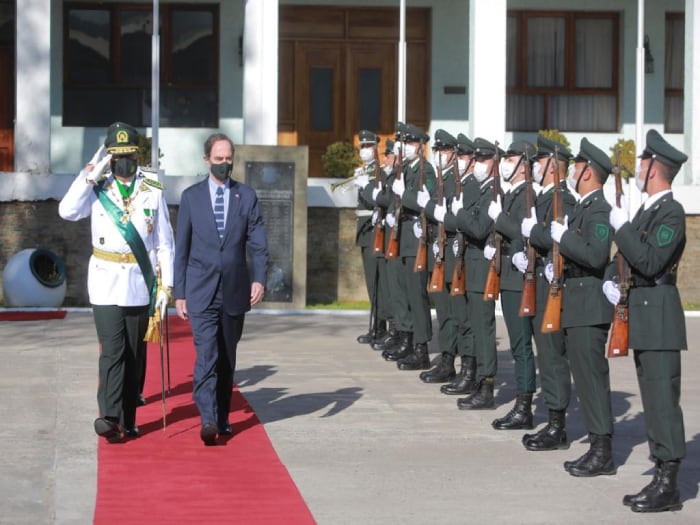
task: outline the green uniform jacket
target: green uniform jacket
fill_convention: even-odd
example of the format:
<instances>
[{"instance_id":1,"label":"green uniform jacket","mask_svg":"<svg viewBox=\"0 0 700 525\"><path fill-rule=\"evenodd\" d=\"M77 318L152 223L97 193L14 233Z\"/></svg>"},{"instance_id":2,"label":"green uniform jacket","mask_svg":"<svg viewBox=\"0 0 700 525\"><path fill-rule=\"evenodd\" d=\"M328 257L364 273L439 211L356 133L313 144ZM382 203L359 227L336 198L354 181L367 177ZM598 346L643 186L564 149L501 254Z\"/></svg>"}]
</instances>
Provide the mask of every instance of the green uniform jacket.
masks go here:
<instances>
[{"instance_id":1,"label":"green uniform jacket","mask_svg":"<svg viewBox=\"0 0 700 525\"><path fill-rule=\"evenodd\" d=\"M455 259L454 244L456 233L455 229L449 230L445 224L445 244L443 248L445 271L445 282L451 282ZM439 224L434 215L435 205L438 204L436 197L428 202L424 210L427 217L430 223L434 242L430 249L433 256L438 248L439 234ZM450 166L442 171L443 187L443 191L447 207L456 193L456 189L455 179L453 175L454 170L453 166ZM434 257L431 257L431 262L434 262ZM437 186L434 192L437 193Z\"/></svg>"},{"instance_id":2,"label":"green uniform jacket","mask_svg":"<svg viewBox=\"0 0 700 525\"><path fill-rule=\"evenodd\" d=\"M633 221L622 226L615 235L614 241L629 263L633 277L633 282L649 284L669 273L675 273L686 243L685 224L685 211L669 192L647 209L637 214ZM629 297L629 346L636 350L678 350L687 348L685 320L680 296L676 284L665 284L650 286L637 286L633 284ZM616 275L617 264L611 264L607 276Z\"/></svg>"},{"instance_id":3,"label":"green uniform jacket","mask_svg":"<svg viewBox=\"0 0 700 525\"><path fill-rule=\"evenodd\" d=\"M512 263L512 255L524 249L524 242L521 232L521 223L527 211L526 200L527 186L524 182L503 195L503 212L496 218L495 228L502 236L500 290L522 291L524 275L515 268ZM534 190L530 189L531 195L531 202L535 202Z\"/></svg>"},{"instance_id":4,"label":"green uniform jacket","mask_svg":"<svg viewBox=\"0 0 700 525\"><path fill-rule=\"evenodd\" d=\"M373 241L374 237L373 232L372 215L357 216L356 237L356 245L361 247L370 248L373 246ZM374 210L375 204L371 197L372 191L374 184L370 183L363 189L358 189L357 202L357 208L358 212L366 212ZM374 162L363 168L363 172L368 175L374 176L375 172L374 167Z\"/></svg>"},{"instance_id":5,"label":"green uniform jacket","mask_svg":"<svg viewBox=\"0 0 700 525\"><path fill-rule=\"evenodd\" d=\"M416 218L420 216L422 209L417 202L417 193L421 189L420 182L420 160L416 159L405 168L403 176L405 187L405 191L401 199L402 208L401 211L401 222L400 255L403 257L415 257L418 246L418 239L414 232L414 224L420 221ZM432 194L436 185L436 176L432 165L425 159L423 166L426 188Z\"/></svg>"},{"instance_id":6,"label":"green uniform jacket","mask_svg":"<svg viewBox=\"0 0 700 525\"><path fill-rule=\"evenodd\" d=\"M553 216L554 184L545 191L537 196L535 206L536 210L537 222L532 229L530 235L530 243L535 247L538 255L549 258L553 243L550 232L550 226ZM571 217L576 203L576 200L569 190L565 182L560 183L562 189L563 205L563 215Z\"/></svg>"},{"instance_id":7,"label":"green uniform jacket","mask_svg":"<svg viewBox=\"0 0 700 525\"><path fill-rule=\"evenodd\" d=\"M562 237L560 243L560 253L564 256L565 276L563 286L561 327L588 326L611 323L614 309L602 292L603 277L610 258L612 235L609 222L610 206L605 199L602 188L592 192L576 205L568 222L568 230Z\"/></svg>"}]
</instances>

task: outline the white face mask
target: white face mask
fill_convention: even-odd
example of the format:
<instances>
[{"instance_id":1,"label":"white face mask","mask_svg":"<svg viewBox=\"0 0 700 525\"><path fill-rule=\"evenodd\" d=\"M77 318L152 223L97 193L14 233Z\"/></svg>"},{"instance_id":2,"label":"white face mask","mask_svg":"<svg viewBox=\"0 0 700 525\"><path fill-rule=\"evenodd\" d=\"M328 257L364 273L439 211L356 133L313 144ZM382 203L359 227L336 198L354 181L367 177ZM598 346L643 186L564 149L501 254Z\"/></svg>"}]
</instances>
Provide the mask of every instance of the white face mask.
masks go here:
<instances>
[{"instance_id":1,"label":"white face mask","mask_svg":"<svg viewBox=\"0 0 700 525\"><path fill-rule=\"evenodd\" d=\"M458 159L458 169L460 176L464 175L466 171L468 162L466 159Z\"/></svg>"},{"instance_id":2,"label":"white face mask","mask_svg":"<svg viewBox=\"0 0 700 525\"><path fill-rule=\"evenodd\" d=\"M534 181L538 184L542 184L542 182L544 175L542 167L540 163L538 162L534 162L532 168L532 176Z\"/></svg>"},{"instance_id":3,"label":"white face mask","mask_svg":"<svg viewBox=\"0 0 700 525\"><path fill-rule=\"evenodd\" d=\"M399 155L401 146L399 142L395 142L397 143L394 143L393 150L394 155L398 156Z\"/></svg>"},{"instance_id":4,"label":"white face mask","mask_svg":"<svg viewBox=\"0 0 700 525\"><path fill-rule=\"evenodd\" d=\"M506 181L510 181L515 173L515 166L516 165L505 159L502 159L499 168L499 172L502 178Z\"/></svg>"},{"instance_id":5,"label":"white face mask","mask_svg":"<svg viewBox=\"0 0 700 525\"><path fill-rule=\"evenodd\" d=\"M414 144L406 144L404 147L404 157L409 161L413 161L417 156L417 152L418 150L416 145Z\"/></svg>"},{"instance_id":6,"label":"white face mask","mask_svg":"<svg viewBox=\"0 0 700 525\"><path fill-rule=\"evenodd\" d=\"M489 172L487 163L477 161L474 165L474 169L473 174L476 180L480 183L487 179Z\"/></svg>"},{"instance_id":7,"label":"white face mask","mask_svg":"<svg viewBox=\"0 0 700 525\"><path fill-rule=\"evenodd\" d=\"M569 188L574 194L577 194L577 187L578 181L575 177L575 173L576 169L574 164L569 166L567 172L567 176L566 181Z\"/></svg>"},{"instance_id":8,"label":"white face mask","mask_svg":"<svg viewBox=\"0 0 700 525\"><path fill-rule=\"evenodd\" d=\"M391 166L385 166L384 165L383 170L386 175L390 175L392 173L393 169L393 167Z\"/></svg>"},{"instance_id":9,"label":"white face mask","mask_svg":"<svg viewBox=\"0 0 700 525\"><path fill-rule=\"evenodd\" d=\"M450 164L449 159L449 153L442 152L438 152L438 158L437 160L438 164L442 170L444 170L448 168Z\"/></svg>"},{"instance_id":10,"label":"white face mask","mask_svg":"<svg viewBox=\"0 0 700 525\"><path fill-rule=\"evenodd\" d=\"M364 147L366 148L361 148L359 152L360 157L363 163L366 164L370 163L374 158L374 149L370 147Z\"/></svg>"},{"instance_id":11,"label":"white face mask","mask_svg":"<svg viewBox=\"0 0 700 525\"><path fill-rule=\"evenodd\" d=\"M635 183L637 188L640 192L644 192L644 189L645 179L641 177L641 170L639 167L636 171L635 176Z\"/></svg>"}]
</instances>

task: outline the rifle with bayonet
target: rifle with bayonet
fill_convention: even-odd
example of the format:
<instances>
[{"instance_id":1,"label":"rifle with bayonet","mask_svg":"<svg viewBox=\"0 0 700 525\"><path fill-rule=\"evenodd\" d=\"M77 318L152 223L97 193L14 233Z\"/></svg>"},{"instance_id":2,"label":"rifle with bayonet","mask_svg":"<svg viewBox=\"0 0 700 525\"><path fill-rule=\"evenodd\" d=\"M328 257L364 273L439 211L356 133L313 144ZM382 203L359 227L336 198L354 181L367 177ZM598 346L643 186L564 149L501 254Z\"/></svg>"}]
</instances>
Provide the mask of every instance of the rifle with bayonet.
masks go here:
<instances>
[{"instance_id":1,"label":"rifle with bayonet","mask_svg":"<svg viewBox=\"0 0 700 525\"><path fill-rule=\"evenodd\" d=\"M629 332L629 292L631 284L631 274L629 265L623 255L618 250L617 257L617 281L620 294L620 299L617 305L615 305L613 321L609 339L609 343L607 357L619 357L628 355ZM616 200L616 206L620 208L623 195L621 176L620 156L619 147L615 147L615 165L613 172L615 182Z\"/></svg>"},{"instance_id":2,"label":"rifle with bayonet","mask_svg":"<svg viewBox=\"0 0 700 525\"><path fill-rule=\"evenodd\" d=\"M560 253L559 247L559 243L553 240L552 253L553 279L550 284L541 329L541 333L551 333L559 331L561 327L561 315L562 293L563 259ZM564 219L563 210L563 190L561 186L561 182L559 170L558 148L555 148L554 159L554 188L552 208L553 212L553 219L562 224Z\"/></svg>"},{"instance_id":3,"label":"rifle with bayonet","mask_svg":"<svg viewBox=\"0 0 700 525\"><path fill-rule=\"evenodd\" d=\"M445 257L446 231L444 221L438 223L438 235L436 240L437 248L428 292L437 293L444 291L445 273L445 265L444 261ZM438 162L437 171L437 181L436 198L438 205L442 205L445 196L443 176L443 171L441 166L441 162ZM443 154L439 153L438 158Z\"/></svg>"},{"instance_id":4,"label":"rifle with bayonet","mask_svg":"<svg viewBox=\"0 0 700 525\"><path fill-rule=\"evenodd\" d=\"M466 246L465 238L463 232L457 230L455 238L456 250L451 284L450 295L453 296L463 295L466 290L466 280L465 276L466 268L464 257ZM457 155L455 155L453 165L453 172L455 180L455 194L454 199L460 199L462 194L463 186L460 179L458 160ZM465 172L465 178L469 170L469 164Z\"/></svg>"},{"instance_id":5,"label":"rifle with bayonet","mask_svg":"<svg viewBox=\"0 0 700 525\"><path fill-rule=\"evenodd\" d=\"M373 229L374 229L373 244L373 254L384 254L385 234L384 222L386 210L382 207L378 205L375 205L375 221ZM375 146L374 153L374 164L375 182L379 188L383 188L386 182L384 172L380 169L377 149Z\"/></svg>"},{"instance_id":6,"label":"rifle with bayonet","mask_svg":"<svg viewBox=\"0 0 700 525\"><path fill-rule=\"evenodd\" d=\"M493 229L493 236L495 253L492 259L491 259L483 296L484 301L494 301L498 299L500 288L501 250L501 235L496 229L496 225L494 220ZM498 140L495 143L495 153L493 157L493 163L491 167L491 175L493 179L493 202L497 201L500 197L500 176L498 171L500 161Z\"/></svg>"},{"instance_id":7,"label":"rifle with bayonet","mask_svg":"<svg viewBox=\"0 0 700 525\"><path fill-rule=\"evenodd\" d=\"M427 270L428 255L427 226L427 221L424 210L421 210L419 219L421 232L418 242L414 266L414 272L422 272ZM421 190L425 185L425 177L423 145L421 141L419 148L419 180L418 189Z\"/></svg>"},{"instance_id":8,"label":"rifle with bayonet","mask_svg":"<svg viewBox=\"0 0 700 525\"><path fill-rule=\"evenodd\" d=\"M535 274L536 250L527 238L527 256L528 264L524 276L522 294L519 315L522 317L531 317L535 316L536 302L536 283ZM525 180L526 217L531 218L534 204L533 199L532 176L529 150L526 145L525 157L526 159Z\"/></svg>"},{"instance_id":9,"label":"rifle with bayonet","mask_svg":"<svg viewBox=\"0 0 700 525\"><path fill-rule=\"evenodd\" d=\"M401 198L395 194L393 214L395 222L390 231L389 239L385 255L385 259L394 259L398 258L399 254L400 228ZM396 138L399 145L397 157L396 171L395 180L401 180L403 171L403 136L398 132Z\"/></svg>"}]
</instances>

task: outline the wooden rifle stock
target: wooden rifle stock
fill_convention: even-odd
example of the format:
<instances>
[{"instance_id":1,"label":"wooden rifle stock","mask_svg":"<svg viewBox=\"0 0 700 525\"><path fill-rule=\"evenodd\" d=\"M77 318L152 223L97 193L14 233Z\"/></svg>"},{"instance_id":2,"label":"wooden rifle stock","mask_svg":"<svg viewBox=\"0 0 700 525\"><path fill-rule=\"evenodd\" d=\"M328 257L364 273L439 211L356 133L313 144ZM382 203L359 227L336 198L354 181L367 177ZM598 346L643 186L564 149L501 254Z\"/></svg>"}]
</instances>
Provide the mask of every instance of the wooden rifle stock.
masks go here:
<instances>
[{"instance_id":1,"label":"wooden rifle stock","mask_svg":"<svg viewBox=\"0 0 700 525\"><path fill-rule=\"evenodd\" d=\"M414 272L420 272L427 271L428 256L427 235L427 222L424 211L422 211L419 218L421 229L421 235L418 241L418 245L414 265ZM424 160L422 141L419 150L419 164L420 168L419 187L421 191L425 183Z\"/></svg>"},{"instance_id":2,"label":"wooden rifle stock","mask_svg":"<svg viewBox=\"0 0 700 525\"><path fill-rule=\"evenodd\" d=\"M628 356L629 347L629 305L630 273L629 266L623 255L618 250L617 257L617 268L618 272L617 279L618 285L620 292L620 299L617 305L615 305L613 321L609 339L607 358ZM616 165L613 169L613 174L615 178L616 198L616 206L621 208L621 201L623 194L622 190L621 173L619 153L619 148L615 148Z\"/></svg>"},{"instance_id":3,"label":"wooden rifle stock","mask_svg":"<svg viewBox=\"0 0 700 525\"><path fill-rule=\"evenodd\" d=\"M384 254L385 236L384 220L385 216L385 209L375 204L376 221L374 225L373 250L373 254ZM374 167L375 175L375 183L384 185L386 181L383 171L379 167L379 160L376 146L375 145L374 158L375 163Z\"/></svg>"},{"instance_id":4,"label":"wooden rifle stock","mask_svg":"<svg viewBox=\"0 0 700 525\"><path fill-rule=\"evenodd\" d=\"M551 333L559 331L561 327L562 281L563 265L562 257L559 250L559 243L553 241L552 253L553 275L553 279L550 286L541 327L541 333ZM553 206L553 219L559 222L563 222L563 200L558 161L558 148L555 148L554 159L554 183Z\"/></svg>"},{"instance_id":5,"label":"wooden rifle stock","mask_svg":"<svg viewBox=\"0 0 700 525\"><path fill-rule=\"evenodd\" d=\"M500 288L501 250L501 235L496 231L495 222L493 228L495 253L492 259L491 259L483 296L483 301L494 301L498 299ZM493 179L493 201L496 201L500 196L500 183L499 164L500 160L499 156L498 141L496 141L495 146L496 150L493 159L493 163L491 169L491 175Z\"/></svg>"},{"instance_id":6,"label":"wooden rifle stock","mask_svg":"<svg viewBox=\"0 0 700 525\"><path fill-rule=\"evenodd\" d=\"M524 276L519 316L524 317L533 317L536 313L536 288L535 269L536 251L527 238L527 252L528 264ZM531 212L533 205L532 196L533 196L531 168L529 151L526 149L525 155L527 164L526 169L526 216L531 219Z\"/></svg>"},{"instance_id":7,"label":"wooden rifle stock","mask_svg":"<svg viewBox=\"0 0 700 525\"><path fill-rule=\"evenodd\" d=\"M401 201L400 197L396 194L394 204L394 213L395 223L393 227L391 227L389 240L385 254L385 259L395 259L399 257L400 224ZM397 162L396 179L401 180L403 169L403 143L400 136L396 138L401 141L397 157Z\"/></svg>"},{"instance_id":8,"label":"wooden rifle stock","mask_svg":"<svg viewBox=\"0 0 700 525\"><path fill-rule=\"evenodd\" d=\"M446 234L444 222L440 222L438 225L437 252L434 263L428 291L432 293L444 292L445 274L445 254ZM436 199L438 204L442 204L445 194L444 189L443 172L439 162L438 165ZM439 159L441 154L438 154Z\"/></svg>"}]
</instances>

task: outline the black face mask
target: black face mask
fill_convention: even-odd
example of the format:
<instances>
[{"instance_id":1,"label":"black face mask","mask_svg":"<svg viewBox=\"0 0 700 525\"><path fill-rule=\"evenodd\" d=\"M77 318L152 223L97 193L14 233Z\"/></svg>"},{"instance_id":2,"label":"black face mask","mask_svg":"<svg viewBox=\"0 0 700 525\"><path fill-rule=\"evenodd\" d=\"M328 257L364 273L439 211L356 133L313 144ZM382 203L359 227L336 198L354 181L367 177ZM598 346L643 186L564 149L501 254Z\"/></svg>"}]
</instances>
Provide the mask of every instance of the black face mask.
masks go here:
<instances>
[{"instance_id":1,"label":"black face mask","mask_svg":"<svg viewBox=\"0 0 700 525\"><path fill-rule=\"evenodd\" d=\"M224 162L219 164L211 164L210 170L216 179L223 181L230 177L233 168L233 164Z\"/></svg>"},{"instance_id":2,"label":"black face mask","mask_svg":"<svg viewBox=\"0 0 700 525\"><path fill-rule=\"evenodd\" d=\"M112 162L112 173L117 176L125 178L133 177L136 173L138 166L138 160L127 157L121 157Z\"/></svg>"}]
</instances>

